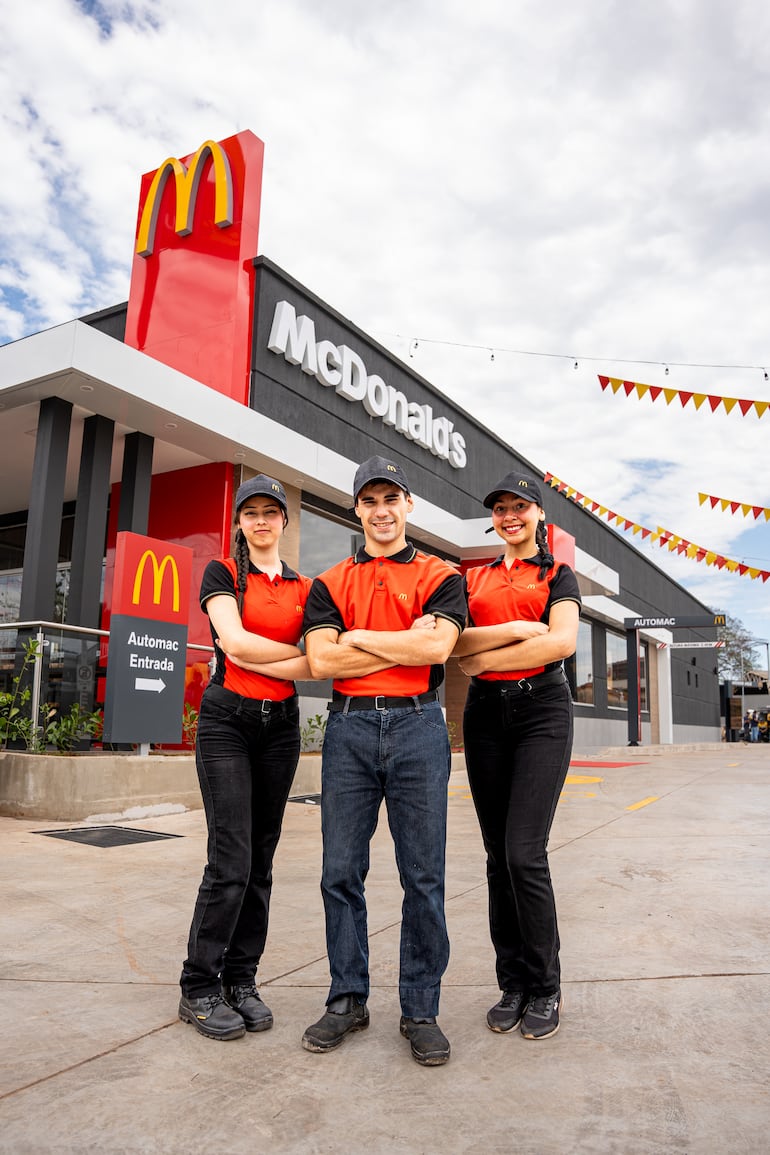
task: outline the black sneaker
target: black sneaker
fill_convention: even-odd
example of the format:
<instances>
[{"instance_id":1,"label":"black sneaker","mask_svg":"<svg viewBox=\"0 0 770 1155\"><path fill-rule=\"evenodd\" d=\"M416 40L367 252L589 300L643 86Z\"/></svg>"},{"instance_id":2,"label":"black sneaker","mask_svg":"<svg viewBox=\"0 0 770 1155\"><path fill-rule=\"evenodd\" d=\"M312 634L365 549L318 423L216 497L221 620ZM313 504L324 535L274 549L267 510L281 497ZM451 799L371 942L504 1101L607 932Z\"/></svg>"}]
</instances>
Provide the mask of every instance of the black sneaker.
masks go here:
<instances>
[{"instance_id":1,"label":"black sneaker","mask_svg":"<svg viewBox=\"0 0 770 1155\"><path fill-rule=\"evenodd\" d=\"M339 996L328 1004L326 1012L319 1021L307 1028L302 1038L302 1045L306 1050L317 1053L327 1052L338 1047L349 1033L365 1029L369 1027L369 1014L365 1003L358 1001L354 995Z\"/></svg>"},{"instance_id":2,"label":"black sneaker","mask_svg":"<svg viewBox=\"0 0 770 1155\"><path fill-rule=\"evenodd\" d=\"M487 1024L490 1030L499 1033L508 1032L515 1029L520 1024L523 1011L528 1001L528 997L525 992L518 990L506 990L499 1002L487 1012Z\"/></svg>"},{"instance_id":3,"label":"black sneaker","mask_svg":"<svg viewBox=\"0 0 770 1155\"><path fill-rule=\"evenodd\" d=\"M434 1018L415 1019L402 1017L400 1021L400 1034L410 1041L412 1055L419 1064L428 1066L441 1065L445 1064L450 1058L450 1044Z\"/></svg>"},{"instance_id":4,"label":"black sneaker","mask_svg":"<svg viewBox=\"0 0 770 1155\"><path fill-rule=\"evenodd\" d=\"M243 1018L226 1003L221 993L196 998L181 996L178 1012L180 1020L191 1023L203 1035L210 1038L222 1040L229 1040L241 1037L245 1034L245 1026Z\"/></svg>"},{"instance_id":5,"label":"black sneaker","mask_svg":"<svg viewBox=\"0 0 770 1155\"><path fill-rule=\"evenodd\" d=\"M524 1038L534 1040L543 1039L551 1036L559 1030L559 1011L562 1000L559 990L549 995L530 998L524 1011L521 1023L521 1032Z\"/></svg>"},{"instance_id":6,"label":"black sneaker","mask_svg":"<svg viewBox=\"0 0 770 1155\"><path fill-rule=\"evenodd\" d=\"M223 989L224 998L228 1005L242 1017L247 1031L252 1032L264 1031L270 1029L273 1025L273 1017L272 1013L262 1000L253 982L229 986L225 985Z\"/></svg>"}]
</instances>

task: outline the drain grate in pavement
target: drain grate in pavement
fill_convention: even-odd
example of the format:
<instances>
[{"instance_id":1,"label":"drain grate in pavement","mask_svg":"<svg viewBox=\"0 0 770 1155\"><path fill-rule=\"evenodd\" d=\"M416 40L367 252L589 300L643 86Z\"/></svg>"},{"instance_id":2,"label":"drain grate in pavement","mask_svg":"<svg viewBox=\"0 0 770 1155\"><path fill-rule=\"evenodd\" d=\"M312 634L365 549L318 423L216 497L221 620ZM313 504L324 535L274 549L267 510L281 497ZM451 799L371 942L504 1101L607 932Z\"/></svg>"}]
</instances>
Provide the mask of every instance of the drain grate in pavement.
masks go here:
<instances>
[{"instance_id":1,"label":"drain grate in pavement","mask_svg":"<svg viewBox=\"0 0 770 1155\"><path fill-rule=\"evenodd\" d=\"M307 794L289 797L289 801L301 803L309 805L319 805L321 800L320 792L315 794Z\"/></svg>"},{"instance_id":2,"label":"drain grate in pavement","mask_svg":"<svg viewBox=\"0 0 770 1155\"><path fill-rule=\"evenodd\" d=\"M113 826L100 826L79 828L44 831L35 832L49 837L101 847L112 847L165 839L184 837L181 835Z\"/></svg>"}]
</instances>

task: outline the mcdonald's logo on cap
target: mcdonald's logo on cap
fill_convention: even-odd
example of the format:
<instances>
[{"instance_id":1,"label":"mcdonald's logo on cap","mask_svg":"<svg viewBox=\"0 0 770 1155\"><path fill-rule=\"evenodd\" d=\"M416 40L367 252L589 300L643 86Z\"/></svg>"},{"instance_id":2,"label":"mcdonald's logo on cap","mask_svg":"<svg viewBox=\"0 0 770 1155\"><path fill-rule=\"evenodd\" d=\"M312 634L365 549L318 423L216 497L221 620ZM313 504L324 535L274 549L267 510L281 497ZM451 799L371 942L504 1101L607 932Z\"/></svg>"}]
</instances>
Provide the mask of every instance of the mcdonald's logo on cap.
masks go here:
<instances>
[{"instance_id":1,"label":"mcdonald's logo on cap","mask_svg":"<svg viewBox=\"0 0 770 1155\"><path fill-rule=\"evenodd\" d=\"M142 555L136 570L133 587L132 600L132 605L139 605L142 587L142 581L148 560L151 564L153 572L152 603L158 607L161 603L164 574L168 566L172 575L172 609L174 614L178 614L180 603L180 590L179 573L176 561L172 555L166 554L159 563L155 550L146 549Z\"/></svg>"},{"instance_id":2,"label":"mcdonald's logo on cap","mask_svg":"<svg viewBox=\"0 0 770 1155\"><path fill-rule=\"evenodd\" d=\"M233 183L230 165L227 155L221 145L209 139L199 147L186 169L181 161L173 157L167 158L156 171L145 201L137 235L136 251L139 256L148 257L152 254L160 206L169 176L173 175L176 199L175 232L182 237L192 233L195 206L203 169L207 158L211 157L214 180L214 222L221 229L233 224Z\"/></svg>"}]
</instances>

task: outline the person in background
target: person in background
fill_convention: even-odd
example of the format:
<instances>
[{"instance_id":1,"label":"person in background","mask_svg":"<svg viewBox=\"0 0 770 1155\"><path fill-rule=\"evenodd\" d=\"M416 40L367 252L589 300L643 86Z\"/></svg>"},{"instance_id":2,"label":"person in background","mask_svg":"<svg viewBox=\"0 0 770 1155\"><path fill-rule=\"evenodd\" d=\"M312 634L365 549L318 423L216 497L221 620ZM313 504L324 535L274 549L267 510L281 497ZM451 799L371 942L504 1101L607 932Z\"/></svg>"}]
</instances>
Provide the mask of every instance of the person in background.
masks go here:
<instances>
[{"instance_id":1,"label":"person in background","mask_svg":"<svg viewBox=\"0 0 770 1155\"><path fill-rule=\"evenodd\" d=\"M406 542L406 522L414 504L404 472L398 464L377 456L365 461L356 472L353 489L355 511L362 524L365 545L357 553L314 579L303 626L308 659L315 677L333 677L333 694L322 754L323 895L331 983L324 1015L305 1031L301 1044L309 1051L323 1053L338 1047L349 1033L368 1028L369 958L364 884L369 868L370 842L376 828L381 802L385 800L403 894L399 988L401 1010L400 1033L409 1040L412 1056L423 1066L440 1066L450 1058L450 1044L437 1023L441 979L448 961L449 949L444 908L446 820L451 748L438 694L446 660L464 626L466 609L461 577L447 562L422 553Z\"/></svg>"},{"instance_id":2,"label":"person in background","mask_svg":"<svg viewBox=\"0 0 770 1155\"><path fill-rule=\"evenodd\" d=\"M548 837L570 759L573 730L572 700L562 661L575 652L581 601L576 578L569 566L555 563L549 550L540 487L536 479L511 471L494 486L482 502L492 515L492 527L504 544L504 551L494 562L467 570L468 625L454 650L465 673L471 677L464 714L464 744L469 781L487 855L490 930L502 998L487 1014L487 1026L497 1033L519 1028L526 1039L544 1039L558 1031L561 999L557 917L547 855Z\"/></svg>"},{"instance_id":3,"label":"person in background","mask_svg":"<svg viewBox=\"0 0 770 1155\"><path fill-rule=\"evenodd\" d=\"M196 763L208 828L208 857L191 924L187 957L182 967L179 1016L208 1038L228 1040L271 1028L274 1018L257 991L255 977L267 935L273 859L300 750L299 717L294 680L310 678L308 663L298 644L310 582L280 560L279 547L288 519L286 494L280 482L260 474L243 483L236 493L236 535L234 557L208 563L201 582L200 605L209 616L216 657L216 668L202 698L196 739Z\"/></svg>"},{"instance_id":4,"label":"person in background","mask_svg":"<svg viewBox=\"0 0 770 1155\"><path fill-rule=\"evenodd\" d=\"M757 711L755 710L751 712L750 727L750 739L753 744L759 741L759 719Z\"/></svg>"}]
</instances>

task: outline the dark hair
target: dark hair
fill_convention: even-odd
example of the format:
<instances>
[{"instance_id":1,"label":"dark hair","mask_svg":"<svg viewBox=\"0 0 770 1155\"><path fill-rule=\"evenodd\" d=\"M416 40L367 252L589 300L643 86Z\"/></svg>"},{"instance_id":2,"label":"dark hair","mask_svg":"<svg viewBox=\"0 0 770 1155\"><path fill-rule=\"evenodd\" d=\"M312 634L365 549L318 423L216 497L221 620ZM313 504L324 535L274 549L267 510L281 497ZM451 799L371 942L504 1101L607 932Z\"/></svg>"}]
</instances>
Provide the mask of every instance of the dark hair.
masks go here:
<instances>
[{"instance_id":1,"label":"dark hair","mask_svg":"<svg viewBox=\"0 0 770 1155\"><path fill-rule=\"evenodd\" d=\"M248 544L240 526L236 532L235 539L234 556L237 574L236 581L237 602L239 613L242 616L250 562Z\"/></svg>"},{"instance_id":2,"label":"dark hair","mask_svg":"<svg viewBox=\"0 0 770 1155\"><path fill-rule=\"evenodd\" d=\"M555 560L548 546L548 542L546 525L544 521L539 521L537 527L535 540L541 560L539 575L540 580L544 579L548 570L554 566Z\"/></svg>"}]
</instances>

